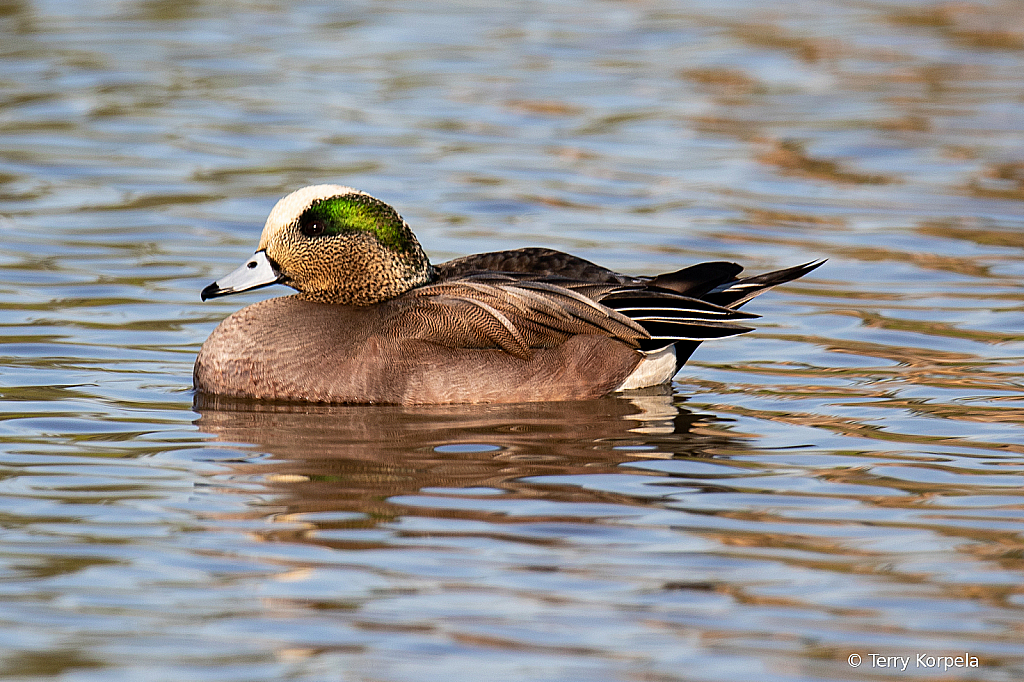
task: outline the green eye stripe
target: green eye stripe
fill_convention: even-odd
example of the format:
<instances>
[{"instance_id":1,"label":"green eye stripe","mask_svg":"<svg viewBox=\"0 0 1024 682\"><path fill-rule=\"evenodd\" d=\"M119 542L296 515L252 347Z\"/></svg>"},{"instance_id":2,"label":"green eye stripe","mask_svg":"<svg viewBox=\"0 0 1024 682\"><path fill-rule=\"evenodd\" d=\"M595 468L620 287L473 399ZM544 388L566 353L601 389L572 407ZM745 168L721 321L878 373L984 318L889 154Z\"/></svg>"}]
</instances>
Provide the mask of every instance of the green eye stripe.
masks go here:
<instances>
[{"instance_id":1,"label":"green eye stripe","mask_svg":"<svg viewBox=\"0 0 1024 682\"><path fill-rule=\"evenodd\" d=\"M409 231L399 214L390 206L370 196L351 194L318 200L303 212L299 219L300 228L315 221L320 221L324 226L324 235L335 236L347 231L362 231L374 233L385 247L404 253L409 247Z\"/></svg>"}]
</instances>

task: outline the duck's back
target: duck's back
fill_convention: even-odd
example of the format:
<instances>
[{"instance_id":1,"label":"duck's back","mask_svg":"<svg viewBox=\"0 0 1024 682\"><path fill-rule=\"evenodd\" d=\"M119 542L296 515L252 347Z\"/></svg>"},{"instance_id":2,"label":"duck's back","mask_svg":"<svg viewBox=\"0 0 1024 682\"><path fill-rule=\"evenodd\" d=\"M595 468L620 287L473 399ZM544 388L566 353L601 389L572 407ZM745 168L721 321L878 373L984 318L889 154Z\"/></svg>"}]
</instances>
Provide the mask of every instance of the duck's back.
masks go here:
<instances>
[{"instance_id":1,"label":"duck's back","mask_svg":"<svg viewBox=\"0 0 1024 682\"><path fill-rule=\"evenodd\" d=\"M576 281L600 284L627 284L637 282L639 278L623 275L576 256L547 248L531 247L511 250L475 254L451 260L434 266L439 281L451 280L482 272L497 273L501 272L527 274L539 277L557 277Z\"/></svg>"}]
</instances>

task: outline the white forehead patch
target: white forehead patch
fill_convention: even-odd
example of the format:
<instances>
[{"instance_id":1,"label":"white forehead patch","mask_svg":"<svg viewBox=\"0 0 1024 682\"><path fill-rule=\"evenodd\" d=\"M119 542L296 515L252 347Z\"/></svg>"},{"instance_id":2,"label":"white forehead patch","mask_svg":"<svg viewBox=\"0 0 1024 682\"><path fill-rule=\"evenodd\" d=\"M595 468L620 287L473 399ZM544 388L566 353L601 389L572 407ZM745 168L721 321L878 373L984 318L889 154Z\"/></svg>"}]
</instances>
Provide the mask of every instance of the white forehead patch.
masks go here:
<instances>
[{"instance_id":1,"label":"white forehead patch","mask_svg":"<svg viewBox=\"0 0 1024 682\"><path fill-rule=\"evenodd\" d=\"M306 208L316 200L346 194L358 194L365 195L366 193L346 186L327 184L304 187L291 193L279 200L270 213L265 224L261 241L265 241L268 236L273 232L292 223Z\"/></svg>"}]
</instances>

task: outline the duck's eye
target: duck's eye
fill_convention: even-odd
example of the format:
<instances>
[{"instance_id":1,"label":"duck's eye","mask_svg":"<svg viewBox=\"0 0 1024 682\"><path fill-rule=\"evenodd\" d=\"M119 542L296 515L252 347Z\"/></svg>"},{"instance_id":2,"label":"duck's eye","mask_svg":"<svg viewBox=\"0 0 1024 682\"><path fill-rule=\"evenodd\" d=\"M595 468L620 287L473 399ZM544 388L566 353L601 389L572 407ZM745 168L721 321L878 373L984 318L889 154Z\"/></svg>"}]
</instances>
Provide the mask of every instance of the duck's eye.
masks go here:
<instances>
[{"instance_id":1,"label":"duck's eye","mask_svg":"<svg viewBox=\"0 0 1024 682\"><path fill-rule=\"evenodd\" d=\"M323 235L325 231L325 224L323 220L319 219L313 219L302 223L301 228L301 232L308 237L317 237Z\"/></svg>"}]
</instances>

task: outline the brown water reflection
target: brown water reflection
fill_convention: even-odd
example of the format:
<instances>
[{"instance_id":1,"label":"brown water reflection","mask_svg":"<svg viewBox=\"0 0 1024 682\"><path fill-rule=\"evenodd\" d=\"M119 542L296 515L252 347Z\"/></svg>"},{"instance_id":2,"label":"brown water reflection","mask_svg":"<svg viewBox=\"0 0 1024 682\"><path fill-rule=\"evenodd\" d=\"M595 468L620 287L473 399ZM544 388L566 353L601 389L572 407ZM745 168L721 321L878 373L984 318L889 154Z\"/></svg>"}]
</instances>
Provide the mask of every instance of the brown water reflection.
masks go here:
<instances>
[{"instance_id":1,"label":"brown water reflection","mask_svg":"<svg viewBox=\"0 0 1024 682\"><path fill-rule=\"evenodd\" d=\"M318 406L252 403L209 396L197 397L198 427L226 443L248 443L273 457L256 462L231 465L238 474L262 476L288 514L341 510L365 513L369 524L398 517L408 508L390 499L434 488L457 490L487 489L487 495L500 494L502 500L533 499L637 505L641 500L628 496L562 485L559 490L526 482L530 477L586 475L614 473L622 462L678 457L711 458L722 451L743 452L744 437L730 434L718 418L686 410L672 393L663 387L631 395L590 401L500 406Z\"/></svg>"}]
</instances>

